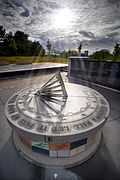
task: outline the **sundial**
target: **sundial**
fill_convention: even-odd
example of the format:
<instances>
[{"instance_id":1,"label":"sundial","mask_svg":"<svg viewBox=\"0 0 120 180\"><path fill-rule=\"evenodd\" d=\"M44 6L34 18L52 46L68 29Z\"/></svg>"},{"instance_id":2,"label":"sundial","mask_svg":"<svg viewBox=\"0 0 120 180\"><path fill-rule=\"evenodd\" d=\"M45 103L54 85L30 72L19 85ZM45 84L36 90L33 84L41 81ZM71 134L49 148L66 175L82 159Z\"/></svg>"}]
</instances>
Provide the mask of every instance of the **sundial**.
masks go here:
<instances>
[{"instance_id":1,"label":"sundial","mask_svg":"<svg viewBox=\"0 0 120 180\"><path fill-rule=\"evenodd\" d=\"M59 152L64 154L63 150L68 152L67 157L70 157L70 151L72 152L75 148L71 149L71 144L76 142L78 144L79 141L83 142L84 141L87 146L87 139L93 136L93 139L97 141L97 135L105 123L109 113L109 106L107 101L101 94L94 90L85 86L69 83L64 83L60 72L57 72L50 80L45 83L41 83L28 87L17 92L11 97L10 97L5 106L5 114L9 123L16 133L16 137L23 137L27 138L34 143L30 143L31 147L33 147L35 143L47 143L48 148L47 149L49 153L48 157L63 157L66 155L59 155ZM61 152L60 152L60 144L64 143L64 148L69 146L68 150L63 148ZM56 147L57 145L58 149L51 149L51 144ZM77 150L73 155L81 153ZM55 155L55 151L57 151L57 155ZM39 147L39 149L45 149ZM86 152L87 148L86 150L82 153ZM17 145L18 144L16 140Z\"/></svg>"}]
</instances>

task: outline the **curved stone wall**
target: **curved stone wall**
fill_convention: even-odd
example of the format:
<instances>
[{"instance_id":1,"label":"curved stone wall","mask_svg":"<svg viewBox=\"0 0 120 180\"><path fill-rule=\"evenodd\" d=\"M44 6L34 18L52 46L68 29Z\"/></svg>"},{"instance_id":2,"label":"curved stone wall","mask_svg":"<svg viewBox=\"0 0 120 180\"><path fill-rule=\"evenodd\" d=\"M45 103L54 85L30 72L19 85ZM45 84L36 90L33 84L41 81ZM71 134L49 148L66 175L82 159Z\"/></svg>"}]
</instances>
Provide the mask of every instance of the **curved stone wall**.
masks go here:
<instances>
[{"instance_id":1,"label":"curved stone wall","mask_svg":"<svg viewBox=\"0 0 120 180\"><path fill-rule=\"evenodd\" d=\"M86 57L87 58L79 57L69 57L68 60L68 75L73 77L80 78L86 80L87 80L100 84L116 89L120 90L120 63L118 62L114 62L98 61L94 61L90 60Z\"/></svg>"}]
</instances>

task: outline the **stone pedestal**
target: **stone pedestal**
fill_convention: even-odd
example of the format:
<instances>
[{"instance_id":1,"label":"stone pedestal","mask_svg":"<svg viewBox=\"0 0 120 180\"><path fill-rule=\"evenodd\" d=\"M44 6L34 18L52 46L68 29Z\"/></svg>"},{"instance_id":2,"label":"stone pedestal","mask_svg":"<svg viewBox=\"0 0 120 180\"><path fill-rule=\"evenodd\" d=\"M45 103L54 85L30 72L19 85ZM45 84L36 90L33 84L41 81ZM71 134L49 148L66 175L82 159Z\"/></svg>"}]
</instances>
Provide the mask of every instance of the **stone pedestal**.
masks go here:
<instances>
[{"instance_id":1,"label":"stone pedestal","mask_svg":"<svg viewBox=\"0 0 120 180\"><path fill-rule=\"evenodd\" d=\"M109 106L105 98L100 94L94 90L84 86L67 83L64 84L60 74L56 74L54 77L45 84L40 84L29 87L18 92L11 97L7 102L5 106L5 114L10 125L13 128L14 132L13 136L15 144L20 153L29 161L39 165L57 166L70 167L85 161L94 154L98 147L100 143L101 135L101 129L105 123L109 113Z\"/></svg>"}]
</instances>

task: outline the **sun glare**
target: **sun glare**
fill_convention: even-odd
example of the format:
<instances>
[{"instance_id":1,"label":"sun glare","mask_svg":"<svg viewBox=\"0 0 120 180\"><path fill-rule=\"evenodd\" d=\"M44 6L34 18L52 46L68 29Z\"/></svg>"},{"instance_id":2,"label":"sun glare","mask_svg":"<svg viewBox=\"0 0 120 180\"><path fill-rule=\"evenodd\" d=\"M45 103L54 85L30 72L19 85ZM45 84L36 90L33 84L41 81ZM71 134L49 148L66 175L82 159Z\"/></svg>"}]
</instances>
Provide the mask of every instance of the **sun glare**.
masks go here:
<instances>
[{"instance_id":1,"label":"sun glare","mask_svg":"<svg viewBox=\"0 0 120 180\"><path fill-rule=\"evenodd\" d=\"M67 8L63 8L65 9L62 9L57 12L56 13L54 16L53 20L54 22L53 23L55 28L58 28L63 29L68 27L69 26L70 26L71 21L72 23L73 18L73 14L71 10Z\"/></svg>"}]
</instances>

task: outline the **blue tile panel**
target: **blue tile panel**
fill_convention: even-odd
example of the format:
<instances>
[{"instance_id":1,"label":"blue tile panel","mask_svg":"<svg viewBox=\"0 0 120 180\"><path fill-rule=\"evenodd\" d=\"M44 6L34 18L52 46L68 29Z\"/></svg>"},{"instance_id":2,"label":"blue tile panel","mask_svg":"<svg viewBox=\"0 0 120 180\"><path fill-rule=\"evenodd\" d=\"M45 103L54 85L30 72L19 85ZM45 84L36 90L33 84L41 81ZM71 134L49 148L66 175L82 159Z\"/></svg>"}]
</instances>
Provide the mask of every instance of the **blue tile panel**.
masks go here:
<instances>
[{"instance_id":1,"label":"blue tile panel","mask_svg":"<svg viewBox=\"0 0 120 180\"><path fill-rule=\"evenodd\" d=\"M32 151L35 152L42 154L49 155L49 151L45 149L40 148L33 146L32 147Z\"/></svg>"},{"instance_id":2,"label":"blue tile panel","mask_svg":"<svg viewBox=\"0 0 120 180\"><path fill-rule=\"evenodd\" d=\"M73 149L83 145L87 143L87 138L77 141L71 143L70 145L70 149Z\"/></svg>"}]
</instances>

